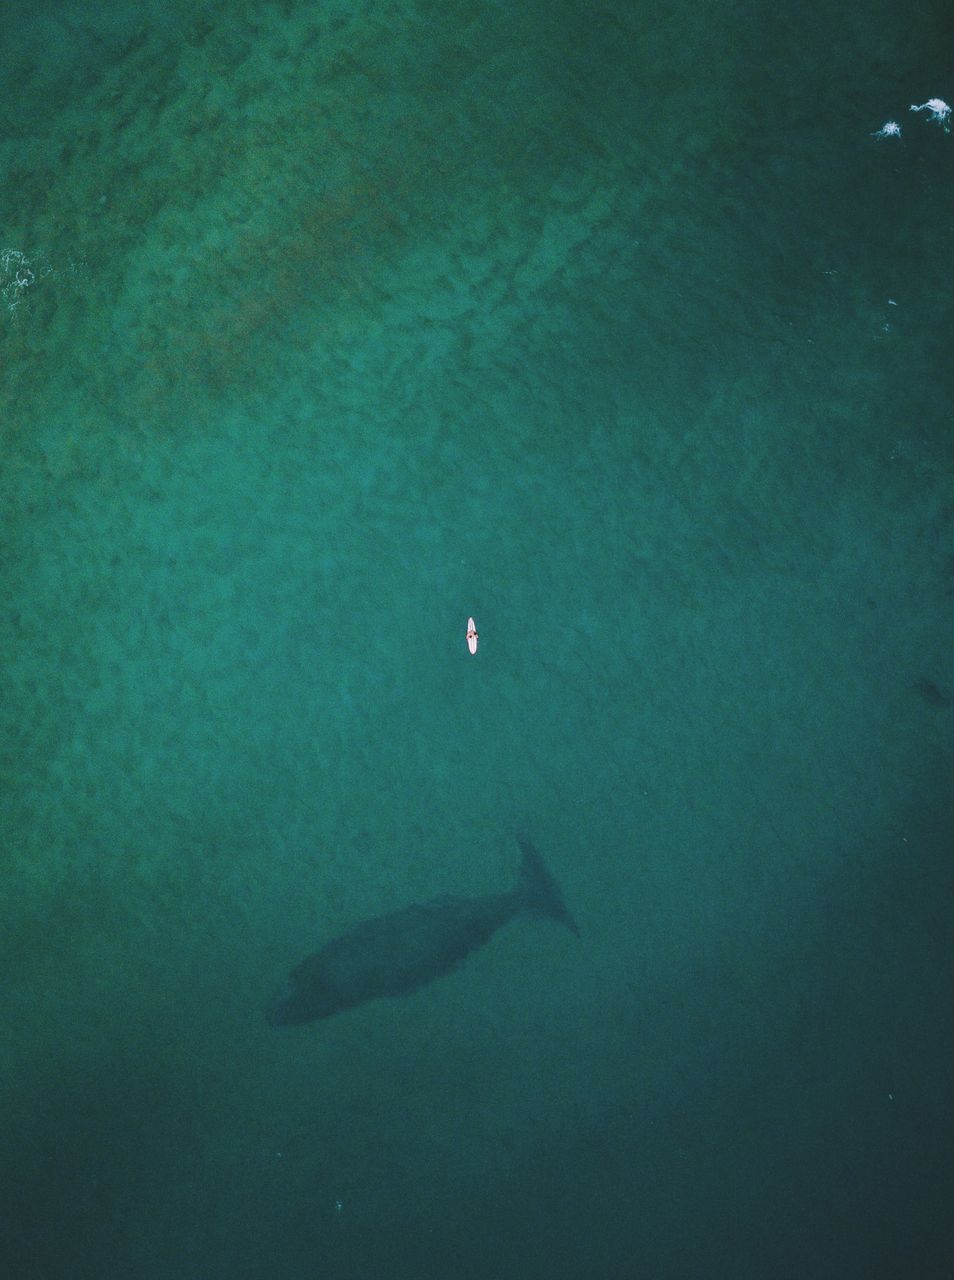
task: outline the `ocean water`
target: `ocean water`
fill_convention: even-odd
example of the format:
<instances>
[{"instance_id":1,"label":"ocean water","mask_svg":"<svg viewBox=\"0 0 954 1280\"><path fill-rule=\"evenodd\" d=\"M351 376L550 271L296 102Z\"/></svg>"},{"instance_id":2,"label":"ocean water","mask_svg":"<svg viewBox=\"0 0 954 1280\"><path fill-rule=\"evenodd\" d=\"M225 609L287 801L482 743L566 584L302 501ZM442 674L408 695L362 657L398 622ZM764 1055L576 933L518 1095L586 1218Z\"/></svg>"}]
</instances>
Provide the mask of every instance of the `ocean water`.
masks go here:
<instances>
[{"instance_id":1,"label":"ocean water","mask_svg":"<svg viewBox=\"0 0 954 1280\"><path fill-rule=\"evenodd\" d=\"M40 0L7 4L0 81L0 786L0 1274L13 1280L445 1280L946 1277L954 1276L954 1024L954 449L951 396L954 132L911 105L954 98L946 6L849 5L480 3L138 4L108 10ZM433 986L301 1028L269 1027L263 1009L293 964L354 922L443 893L496 893L514 880L517 830L529 833L560 882L582 934L519 920ZM471 614L481 634L475 657L463 638Z\"/></svg>"}]
</instances>

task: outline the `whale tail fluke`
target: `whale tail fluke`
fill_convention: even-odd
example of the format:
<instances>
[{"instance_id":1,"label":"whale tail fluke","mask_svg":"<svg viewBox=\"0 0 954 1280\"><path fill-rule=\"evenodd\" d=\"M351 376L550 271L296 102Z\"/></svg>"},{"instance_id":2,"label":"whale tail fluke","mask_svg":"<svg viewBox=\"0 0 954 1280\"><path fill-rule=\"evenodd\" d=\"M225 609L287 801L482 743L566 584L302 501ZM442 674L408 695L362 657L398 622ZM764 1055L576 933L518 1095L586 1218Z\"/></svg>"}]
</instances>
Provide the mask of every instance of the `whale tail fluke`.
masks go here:
<instances>
[{"instance_id":1,"label":"whale tail fluke","mask_svg":"<svg viewBox=\"0 0 954 1280\"><path fill-rule=\"evenodd\" d=\"M519 834L515 837L522 854L516 891L521 901L522 910L539 917L552 919L563 924L579 937L579 929L564 901L561 889L547 867L541 855L526 836Z\"/></svg>"}]
</instances>

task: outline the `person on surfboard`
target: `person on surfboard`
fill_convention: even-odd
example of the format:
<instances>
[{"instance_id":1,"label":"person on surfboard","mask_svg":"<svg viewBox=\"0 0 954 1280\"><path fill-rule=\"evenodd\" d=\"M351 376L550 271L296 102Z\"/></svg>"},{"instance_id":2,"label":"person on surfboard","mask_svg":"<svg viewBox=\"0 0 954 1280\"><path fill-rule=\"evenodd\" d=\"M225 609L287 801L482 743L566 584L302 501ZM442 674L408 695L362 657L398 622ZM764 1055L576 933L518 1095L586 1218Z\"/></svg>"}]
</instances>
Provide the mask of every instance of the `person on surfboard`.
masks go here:
<instances>
[{"instance_id":1,"label":"person on surfboard","mask_svg":"<svg viewBox=\"0 0 954 1280\"><path fill-rule=\"evenodd\" d=\"M469 617L468 620L466 638L469 650L472 655L477 653L478 641L479 637L475 625L475 621L473 617Z\"/></svg>"}]
</instances>

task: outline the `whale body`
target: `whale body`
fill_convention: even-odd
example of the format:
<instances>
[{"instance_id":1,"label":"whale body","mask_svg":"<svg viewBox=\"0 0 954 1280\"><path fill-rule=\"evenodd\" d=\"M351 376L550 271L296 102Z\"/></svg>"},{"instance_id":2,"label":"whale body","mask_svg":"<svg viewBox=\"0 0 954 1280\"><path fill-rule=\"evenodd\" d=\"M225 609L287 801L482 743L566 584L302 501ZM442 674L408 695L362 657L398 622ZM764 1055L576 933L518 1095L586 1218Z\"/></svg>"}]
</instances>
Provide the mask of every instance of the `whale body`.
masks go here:
<instances>
[{"instance_id":1,"label":"whale body","mask_svg":"<svg viewBox=\"0 0 954 1280\"><path fill-rule=\"evenodd\" d=\"M517 916L525 915L553 919L578 934L577 926L565 906L561 892L539 853L525 836L516 837L522 856L516 885L510 892L471 897L446 895L422 904L414 904L357 924L303 960L291 971L286 988L266 1009L268 1021L275 1026L303 1024L328 1017L380 997L406 995L458 967L470 953L487 943L497 930Z\"/></svg>"}]
</instances>

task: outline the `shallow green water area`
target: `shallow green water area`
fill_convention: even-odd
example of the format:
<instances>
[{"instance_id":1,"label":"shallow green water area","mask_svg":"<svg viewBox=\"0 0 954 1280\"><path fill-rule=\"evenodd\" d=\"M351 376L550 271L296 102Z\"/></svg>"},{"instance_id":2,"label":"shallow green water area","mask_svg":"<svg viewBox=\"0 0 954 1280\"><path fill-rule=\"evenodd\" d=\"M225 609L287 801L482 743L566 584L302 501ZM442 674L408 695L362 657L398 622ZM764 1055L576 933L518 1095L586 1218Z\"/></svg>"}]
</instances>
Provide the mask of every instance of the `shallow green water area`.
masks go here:
<instances>
[{"instance_id":1,"label":"shallow green water area","mask_svg":"<svg viewBox=\"0 0 954 1280\"><path fill-rule=\"evenodd\" d=\"M886 1L806 10L750 3L577 6L411 3L133 6L93 18L82 5L14 5L4 35L0 141L0 750L2 754L0 1271L15 1277L523 1278L947 1276L954 1265L951 1053L954 550L950 270L954 231L954 135L909 105L953 96L940 5L904 25ZM356 921L442 893L497 893L514 881L518 830L529 834L560 882L582 934L519 920L434 986L303 1028L270 1028L262 1012L292 965ZM476 657L464 643L469 614L481 633ZM871 137L890 118L902 139Z\"/></svg>"}]
</instances>

